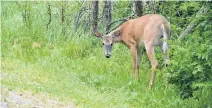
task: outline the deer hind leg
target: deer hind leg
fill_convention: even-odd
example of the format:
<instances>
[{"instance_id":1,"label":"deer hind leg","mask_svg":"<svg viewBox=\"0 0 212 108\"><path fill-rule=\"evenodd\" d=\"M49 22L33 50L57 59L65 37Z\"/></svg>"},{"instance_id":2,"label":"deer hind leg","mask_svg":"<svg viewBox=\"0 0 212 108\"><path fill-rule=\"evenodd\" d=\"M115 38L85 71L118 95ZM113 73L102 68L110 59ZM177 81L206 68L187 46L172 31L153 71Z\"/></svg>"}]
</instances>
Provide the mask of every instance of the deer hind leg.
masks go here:
<instances>
[{"instance_id":1,"label":"deer hind leg","mask_svg":"<svg viewBox=\"0 0 212 108\"><path fill-rule=\"evenodd\" d=\"M169 56L167 52L169 47L168 43L167 42L163 42L162 46L161 44L161 49L163 53L164 62L165 66L167 66L169 61Z\"/></svg>"},{"instance_id":2,"label":"deer hind leg","mask_svg":"<svg viewBox=\"0 0 212 108\"><path fill-rule=\"evenodd\" d=\"M149 43L151 44L145 45L145 46L147 54L148 57L151 63L152 68L152 72L151 79L149 85L149 87L151 90L155 79L156 72L155 72L158 65L158 63L154 53L154 44Z\"/></svg>"},{"instance_id":3,"label":"deer hind leg","mask_svg":"<svg viewBox=\"0 0 212 108\"><path fill-rule=\"evenodd\" d=\"M141 58L142 54L143 54L142 47L137 47L137 69L139 70Z\"/></svg>"},{"instance_id":4,"label":"deer hind leg","mask_svg":"<svg viewBox=\"0 0 212 108\"><path fill-rule=\"evenodd\" d=\"M137 48L133 46L131 47L130 48L132 56L133 64L134 73L133 73L136 80L140 79L139 78L139 71L138 66L139 68L138 64L138 61Z\"/></svg>"}]
</instances>

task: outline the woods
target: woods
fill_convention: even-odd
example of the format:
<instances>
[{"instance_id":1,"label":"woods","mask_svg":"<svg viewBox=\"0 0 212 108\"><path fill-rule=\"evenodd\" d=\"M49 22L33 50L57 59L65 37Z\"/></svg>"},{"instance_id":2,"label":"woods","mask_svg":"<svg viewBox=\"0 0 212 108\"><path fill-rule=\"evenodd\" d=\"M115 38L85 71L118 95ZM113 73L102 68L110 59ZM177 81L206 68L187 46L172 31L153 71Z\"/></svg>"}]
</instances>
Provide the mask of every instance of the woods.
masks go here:
<instances>
[{"instance_id":1,"label":"woods","mask_svg":"<svg viewBox=\"0 0 212 108\"><path fill-rule=\"evenodd\" d=\"M35 94L45 93L52 98L57 98L62 102L70 102L77 107L133 107L168 108L172 107L177 108L181 107L204 108L208 108L212 107L212 44L212 40L211 36L212 32L212 1L168 1L164 0L140 1L89 1L83 0L81 1L1 1L1 66L2 64L1 79L2 87L8 88L9 91L31 91ZM151 90L148 89L148 84L151 73L151 64L148 60L147 54L143 53L141 57L140 68L139 81L135 81L130 74L132 70L132 58L128 48L121 44L117 44L113 46L113 56L109 59L105 59L101 41L94 36L96 31L100 31L104 34L107 34L115 29L125 22L131 19L137 18L141 16L154 13L164 16L170 24L171 28L171 39L167 41L169 45L168 55L170 56L169 66L164 66L163 59L160 48L156 48L155 53L159 63L156 76L155 87ZM9 102L3 91L4 102L8 102L8 107L12 107ZM31 107L30 105L23 107Z\"/></svg>"}]
</instances>

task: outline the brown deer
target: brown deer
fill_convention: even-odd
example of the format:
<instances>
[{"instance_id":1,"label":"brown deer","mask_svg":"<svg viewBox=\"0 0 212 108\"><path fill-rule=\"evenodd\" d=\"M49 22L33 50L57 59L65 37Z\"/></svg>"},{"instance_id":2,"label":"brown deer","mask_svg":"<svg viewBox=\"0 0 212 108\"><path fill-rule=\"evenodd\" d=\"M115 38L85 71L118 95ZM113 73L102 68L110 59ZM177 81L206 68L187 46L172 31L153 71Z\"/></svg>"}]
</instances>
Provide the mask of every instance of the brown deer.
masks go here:
<instances>
[{"instance_id":1,"label":"brown deer","mask_svg":"<svg viewBox=\"0 0 212 108\"><path fill-rule=\"evenodd\" d=\"M165 64L167 64L169 59L167 52L168 48L169 47L167 42L170 38L170 33L171 29L169 23L166 19L166 18L160 15L156 14L149 14L135 19L131 19L125 22L121 25L111 32L105 35L102 34L98 32L97 28L94 24L93 29L93 31L96 37L101 38L103 42L103 47L105 51L105 57L110 59L111 51L114 42L120 42L127 46L130 50L132 55L134 72L134 76L137 81L139 78L139 71L140 59L142 52L142 46L144 46L146 50L147 55L151 63L152 71L151 79L149 84L149 88L151 89L153 85L156 73L155 72L158 65L157 59L156 59L154 51L154 47L156 46L160 46L164 56Z\"/></svg>"}]
</instances>

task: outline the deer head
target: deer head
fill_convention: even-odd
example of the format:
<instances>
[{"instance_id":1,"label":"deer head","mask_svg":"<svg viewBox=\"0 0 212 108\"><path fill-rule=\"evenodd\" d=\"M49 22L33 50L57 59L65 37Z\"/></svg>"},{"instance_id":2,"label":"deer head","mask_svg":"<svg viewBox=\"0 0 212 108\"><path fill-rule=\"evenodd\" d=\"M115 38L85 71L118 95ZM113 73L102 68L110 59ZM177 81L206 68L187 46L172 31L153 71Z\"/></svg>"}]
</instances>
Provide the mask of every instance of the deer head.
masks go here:
<instances>
[{"instance_id":1,"label":"deer head","mask_svg":"<svg viewBox=\"0 0 212 108\"><path fill-rule=\"evenodd\" d=\"M100 38L102 40L102 44L105 52L105 56L106 58L110 58L111 54L112 46L113 48L113 43L119 40L120 40L121 34L120 30L115 30L105 35L99 32L98 31L96 27L97 26L92 27L95 28L93 30L96 37Z\"/></svg>"}]
</instances>

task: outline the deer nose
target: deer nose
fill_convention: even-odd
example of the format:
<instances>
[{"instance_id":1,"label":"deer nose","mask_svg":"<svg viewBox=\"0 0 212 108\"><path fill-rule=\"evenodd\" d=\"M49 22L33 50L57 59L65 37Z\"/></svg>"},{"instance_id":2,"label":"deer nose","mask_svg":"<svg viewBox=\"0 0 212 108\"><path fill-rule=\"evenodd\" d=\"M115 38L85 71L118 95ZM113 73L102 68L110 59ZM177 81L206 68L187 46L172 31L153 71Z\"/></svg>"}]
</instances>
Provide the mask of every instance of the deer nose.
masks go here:
<instances>
[{"instance_id":1,"label":"deer nose","mask_svg":"<svg viewBox=\"0 0 212 108\"><path fill-rule=\"evenodd\" d=\"M106 58L110 58L110 55L108 54L105 55Z\"/></svg>"}]
</instances>

